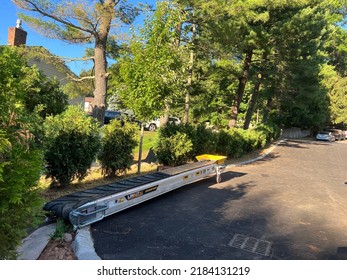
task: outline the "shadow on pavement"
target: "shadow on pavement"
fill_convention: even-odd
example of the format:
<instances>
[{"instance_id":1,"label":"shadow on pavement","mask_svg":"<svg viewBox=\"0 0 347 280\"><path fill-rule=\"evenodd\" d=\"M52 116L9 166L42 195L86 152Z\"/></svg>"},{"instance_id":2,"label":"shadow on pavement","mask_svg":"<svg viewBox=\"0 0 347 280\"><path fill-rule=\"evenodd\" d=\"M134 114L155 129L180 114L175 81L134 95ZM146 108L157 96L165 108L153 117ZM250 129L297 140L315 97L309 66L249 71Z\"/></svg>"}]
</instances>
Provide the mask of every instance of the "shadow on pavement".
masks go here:
<instances>
[{"instance_id":1,"label":"shadow on pavement","mask_svg":"<svg viewBox=\"0 0 347 280\"><path fill-rule=\"evenodd\" d=\"M235 186L226 186L220 190L218 186L222 184L215 184L215 178L210 178L203 181L204 183L199 182L188 185L109 217L91 226L96 253L103 259L228 259L232 258L234 250L228 245L233 233L230 226L234 219L234 210L230 212L228 205L233 201L242 199L247 193L248 189L255 186L250 182L239 184ZM246 175L243 173L227 172L223 175L230 179ZM236 250L237 254L241 253L240 259L245 259L244 251ZM248 259L254 258L253 254L246 253ZM225 209L219 207L225 205ZM266 222L266 218L261 221Z\"/></svg>"}]
</instances>

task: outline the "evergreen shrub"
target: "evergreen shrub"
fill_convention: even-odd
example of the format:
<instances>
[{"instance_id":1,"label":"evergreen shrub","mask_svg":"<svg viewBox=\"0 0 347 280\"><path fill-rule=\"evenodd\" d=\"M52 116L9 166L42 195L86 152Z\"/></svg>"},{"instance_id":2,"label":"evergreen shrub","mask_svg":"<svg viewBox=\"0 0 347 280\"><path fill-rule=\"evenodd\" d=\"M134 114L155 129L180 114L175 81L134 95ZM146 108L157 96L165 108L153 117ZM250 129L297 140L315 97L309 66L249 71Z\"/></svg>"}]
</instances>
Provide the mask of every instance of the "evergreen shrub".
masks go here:
<instances>
[{"instance_id":1,"label":"evergreen shrub","mask_svg":"<svg viewBox=\"0 0 347 280\"><path fill-rule=\"evenodd\" d=\"M108 125L103 126L103 136L101 142L102 143L100 152L98 155L98 159L101 163L102 169L104 176L109 177L115 176L119 174L124 172L131 167L134 159L133 154L133 150L136 148L137 144L138 127L136 124L125 122L123 126L119 120L112 120Z\"/></svg>"},{"instance_id":2,"label":"evergreen shrub","mask_svg":"<svg viewBox=\"0 0 347 280\"><path fill-rule=\"evenodd\" d=\"M177 132L168 137L164 138L160 137L154 146L154 151L159 162L164 165L171 166L175 166L180 165L186 163L189 159L189 154L191 153L193 145L191 139L189 139L188 135L182 132L178 131Z\"/></svg>"},{"instance_id":3,"label":"evergreen shrub","mask_svg":"<svg viewBox=\"0 0 347 280\"><path fill-rule=\"evenodd\" d=\"M59 115L47 117L44 124L45 134L45 152L44 156L46 163L46 175L53 179L53 183L58 183L62 186L69 185L74 179L82 180L86 176L88 171L96 157L100 147L100 131L96 120L86 115L81 108L74 106L70 106L66 111Z\"/></svg>"},{"instance_id":4,"label":"evergreen shrub","mask_svg":"<svg viewBox=\"0 0 347 280\"><path fill-rule=\"evenodd\" d=\"M195 126L191 125L181 124L177 125L173 123L160 128L154 147L154 151L159 163L170 166L176 166L194 160L196 155L215 152L217 141L216 135L209 129L202 125Z\"/></svg>"},{"instance_id":5,"label":"evergreen shrub","mask_svg":"<svg viewBox=\"0 0 347 280\"><path fill-rule=\"evenodd\" d=\"M212 129L206 128L206 126L202 124L200 124L195 127L194 134L194 140L193 144L194 150L194 158L196 155L207 154L215 154L216 152L218 139L218 135L217 133L212 131Z\"/></svg>"},{"instance_id":6,"label":"evergreen shrub","mask_svg":"<svg viewBox=\"0 0 347 280\"><path fill-rule=\"evenodd\" d=\"M230 158L238 158L248 153L260 148L264 148L266 144L271 142L279 136L278 129L275 127L264 125L257 126L253 129L245 130L238 128L226 129L219 132L218 137L217 154L223 154Z\"/></svg>"}]
</instances>

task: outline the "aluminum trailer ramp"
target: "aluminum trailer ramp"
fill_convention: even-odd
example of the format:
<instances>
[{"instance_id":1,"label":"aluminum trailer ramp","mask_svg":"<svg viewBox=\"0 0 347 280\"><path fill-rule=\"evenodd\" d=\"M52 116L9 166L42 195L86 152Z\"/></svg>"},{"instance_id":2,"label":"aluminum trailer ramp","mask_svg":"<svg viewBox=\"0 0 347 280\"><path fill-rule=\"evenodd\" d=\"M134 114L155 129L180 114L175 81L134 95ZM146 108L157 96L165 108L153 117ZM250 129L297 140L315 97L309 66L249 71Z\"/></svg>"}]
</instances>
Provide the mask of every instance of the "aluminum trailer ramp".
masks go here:
<instances>
[{"instance_id":1,"label":"aluminum trailer ramp","mask_svg":"<svg viewBox=\"0 0 347 280\"><path fill-rule=\"evenodd\" d=\"M123 210L173 190L198 180L215 175L219 183L221 181L220 176L224 166L223 164L225 157L219 156L214 156L204 155L201 157L196 157L201 161L163 170L163 171L135 177L96 187L92 189L76 192L51 201L44 205L44 210L52 213L57 217L71 223L75 228L79 228L103 219L105 217Z\"/></svg>"}]
</instances>

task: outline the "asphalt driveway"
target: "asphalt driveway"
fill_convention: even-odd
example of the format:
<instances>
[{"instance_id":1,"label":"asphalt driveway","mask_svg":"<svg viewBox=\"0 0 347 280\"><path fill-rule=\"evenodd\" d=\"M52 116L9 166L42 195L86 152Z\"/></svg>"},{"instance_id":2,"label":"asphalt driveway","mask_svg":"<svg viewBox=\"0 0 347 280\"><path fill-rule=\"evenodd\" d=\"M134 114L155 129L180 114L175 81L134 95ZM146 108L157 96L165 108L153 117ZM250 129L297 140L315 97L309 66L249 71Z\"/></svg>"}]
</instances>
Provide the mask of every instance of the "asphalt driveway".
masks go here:
<instances>
[{"instance_id":1,"label":"asphalt driveway","mask_svg":"<svg viewBox=\"0 0 347 280\"><path fill-rule=\"evenodd\" d=\"M215 184L214 178L192 184L107 218L90 226L96 252L102 259L187 259L191 260L206 259L294 259L299 260L312 259L347 259L347 141L331 143L312 141L288 141L281 144L267 157L262 160L246 165L227 168L221 184Z\"/></svg>"}]
</instances>

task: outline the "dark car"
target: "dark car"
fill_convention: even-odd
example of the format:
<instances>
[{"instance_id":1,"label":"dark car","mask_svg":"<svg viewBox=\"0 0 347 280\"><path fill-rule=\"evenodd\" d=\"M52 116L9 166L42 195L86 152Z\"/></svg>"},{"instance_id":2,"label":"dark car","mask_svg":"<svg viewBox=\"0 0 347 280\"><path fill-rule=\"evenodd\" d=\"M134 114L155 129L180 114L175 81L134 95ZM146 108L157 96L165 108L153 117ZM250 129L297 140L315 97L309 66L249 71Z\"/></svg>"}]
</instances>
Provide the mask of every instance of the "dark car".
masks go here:
<instances>
[{"instance_id":1,"label":"dark car","mask_svg":"<svg viewBox=\"0 0 347 280\"><path fill-rule=\"evenodd\" d=\"M124 122L124 114L118 111L105 110L107 111L105 111L104 124L109 124L111 120L116 119L121 121Z\"/></svg>"}]
</instances>

